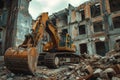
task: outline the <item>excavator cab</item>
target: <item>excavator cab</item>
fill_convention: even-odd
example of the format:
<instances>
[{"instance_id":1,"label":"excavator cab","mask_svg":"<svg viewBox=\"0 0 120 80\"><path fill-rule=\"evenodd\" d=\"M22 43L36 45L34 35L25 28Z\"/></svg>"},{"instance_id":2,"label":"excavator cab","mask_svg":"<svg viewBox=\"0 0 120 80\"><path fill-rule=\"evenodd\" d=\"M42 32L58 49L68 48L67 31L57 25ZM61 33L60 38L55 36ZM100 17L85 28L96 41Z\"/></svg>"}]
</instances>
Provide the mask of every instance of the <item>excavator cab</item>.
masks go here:
<instances>
[{"instance_id":1,"label":"excavator cab","mask_svg":"<svg viewBox=\"0 0 120 80\"><path fill-rule=\"evenodd\" d=\"M73 43L71 36L67 33L66 36L66 46L70 48L71 48L71 46Z\"/></svg>"},{"instance_id":2,"label":"excavator cab","mask_svg":"<svg viewBox=\"0 0 120 80\"><path fill-rule=\"evenodd\" d=\"M63 32L63 30L60 34L60 41L59 46L64 47L65 46L71 48L72 40L70 35L66 32Z\"/></svg>"}]
</instances>

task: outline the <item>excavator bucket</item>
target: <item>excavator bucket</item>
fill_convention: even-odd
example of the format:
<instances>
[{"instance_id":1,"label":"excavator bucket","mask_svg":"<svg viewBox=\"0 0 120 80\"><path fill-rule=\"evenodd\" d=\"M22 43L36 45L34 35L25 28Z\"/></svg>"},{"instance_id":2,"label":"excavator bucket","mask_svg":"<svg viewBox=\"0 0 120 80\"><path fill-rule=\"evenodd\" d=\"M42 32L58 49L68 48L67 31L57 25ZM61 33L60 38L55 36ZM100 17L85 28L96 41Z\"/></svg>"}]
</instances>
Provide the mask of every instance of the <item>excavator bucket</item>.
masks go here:
<instances>
[{"instance_id":1,"label":"excavator bucket","mask_svg":"<svg viewBox=\"0 0 120 80\"><path fill-rule=\"evenodd\" d=\"M6 67L12 72L15 73L19 73L30 74L34 74L37 68L38 54L38 53L35 47L31 47L33 48L11 48L7 49L6 53L5 51L4 59Z\"/></svg>"}]
</instances>

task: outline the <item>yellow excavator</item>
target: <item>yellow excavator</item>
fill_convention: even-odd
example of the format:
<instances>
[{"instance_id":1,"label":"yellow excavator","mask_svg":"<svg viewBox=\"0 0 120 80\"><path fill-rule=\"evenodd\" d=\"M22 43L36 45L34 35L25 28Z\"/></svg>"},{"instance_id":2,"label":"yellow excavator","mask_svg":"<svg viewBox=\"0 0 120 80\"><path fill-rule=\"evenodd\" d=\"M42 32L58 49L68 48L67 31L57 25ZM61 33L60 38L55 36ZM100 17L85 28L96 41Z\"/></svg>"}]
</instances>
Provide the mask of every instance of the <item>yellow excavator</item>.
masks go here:
<instances>
[{"instance_id":1,"label":"yellow excavator","mask_svg":"<svg viewBox=\"0 0 120 80\"><path fill-rule=\"evenodd\" d=\"M37 68L37 65L45 65L50 68L57 68L62 65L69 62L72 63L76 63L80 61L79 56L75 54L76 48L74 44L72 43L70 35L67 33L62 32L61 35L61 39L59 36L57 28L55 27L49 19L48 14L47 12L44 13L42 13L37 19L32 27L32 32L29 34L25 35L25 39L21 45L20 45L16 48L12 47L7 49L4 56L4 59L6 67L12 72L15 73L34 74ZM39 41L42 40L45 32L47 32L48 33L50 37L50 41L43 45L43 53L39 53L37 47Z\"/></svg>"}]
</instances>

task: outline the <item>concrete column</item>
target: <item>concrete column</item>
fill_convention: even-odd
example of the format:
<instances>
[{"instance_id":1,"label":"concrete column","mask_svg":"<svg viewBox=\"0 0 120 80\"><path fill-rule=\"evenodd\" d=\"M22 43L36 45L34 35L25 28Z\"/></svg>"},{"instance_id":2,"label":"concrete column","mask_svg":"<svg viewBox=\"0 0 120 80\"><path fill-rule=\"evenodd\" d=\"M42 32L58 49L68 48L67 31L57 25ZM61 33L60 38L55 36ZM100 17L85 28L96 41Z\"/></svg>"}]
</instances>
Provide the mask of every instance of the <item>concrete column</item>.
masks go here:
<instances>
[{"instance_id":1,"label":"concrete column","mask_svg":"<svg viewBox=\"0 0 120 80\"><path fill-rule=\"evenodd\" d=\"M84 7L85 13L85 17L86 19L90 18L91 14L90 11L90 5L87 3L85 3L85 9Z\"/></svg>"}]
</instances>

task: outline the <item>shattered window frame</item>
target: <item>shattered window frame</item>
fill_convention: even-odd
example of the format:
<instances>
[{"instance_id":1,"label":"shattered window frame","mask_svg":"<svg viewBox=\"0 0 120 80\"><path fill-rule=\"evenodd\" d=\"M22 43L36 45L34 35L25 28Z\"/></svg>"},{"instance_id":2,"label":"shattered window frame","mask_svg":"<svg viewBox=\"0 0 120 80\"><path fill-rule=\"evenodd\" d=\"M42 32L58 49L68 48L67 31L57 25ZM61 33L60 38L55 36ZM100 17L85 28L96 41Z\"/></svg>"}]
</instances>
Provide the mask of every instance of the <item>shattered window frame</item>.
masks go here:
<instances>
[{"instance_id":1,"label":"shattered window frame","mask_svg":"<svg viewBox=\"0 0 120 80\"><path fill-rule=\"evenodd\" d=\"M103 26L103 22L102 21L98 21L98 22L93 22L93 28L95 33L98 32L104 31L104 26ZM95 26L95 25L101 25L101 26ZM99 30L96 28L101 27L101 28L99 28ZM101 30L100 30L101 29Z\"/></svg>"},{"instance_id":2,"label":"shattered window frame","mask_svg":"<svg viewBox=\"0 0 120 80\"><path fill-rule=\"evenodd\" d=\"M90 11L92 19L93 18L101 15L101 8L99 7L102 5L98 2L90 6Z\"/></svg>"},{"instance_id":3,"label":"shattered window frame","mask_svg":"<svg viewBox=\"0 0 120 80\"><path fill-rule=\"evenodd\" d=\"M120 28L120 16L119 16L112 18L114 29L116 29ZM116 26L117 25L119 26Z\"/></svg>"},{"instance_id":4,"label":"shattered window frame","mask_svg":"<svg viewBox=\"0 0 120 80\"><path fill-rule=\"evenodd\" d=\"M85 10L84 9L80 9L81 19L81 21L84 21L85 19Z\"/></svg>"},{"instance_id":5,"label":"shattered window frame","mask_svg":"<svg viewBox=\"0 0 120 80\"><path fill-rule=\"evenodd\" d=\"M106 41L97 41L95 42L95 45L94 45L96 49L95 50L98 55L105 56L106 53L108 52L107 50L106 47L108 47L108 46L106 46ZM99 46L100 46L100 47ZM99 47L99 48L98 47Z\"/></svg>"},{"instance_id":6,"label":"shattered window frame","mask_svg":"<svg viewBox=\"0 0 120 80\"><path fill-rule=\"evenodd\" d=\"M81 43L81 44L79 44L79 49L81 54L88 53L88 46L87 46L87 43ZM84 48L81 48L84 47ZM83 50L84 49L84 50ZM84 51L84 52L83 52ZM85 52L86 51L86 52Z\"/></svg>"},{"instance_id":7,"label":"shattered window frame","mask_svg":"<svg viewBox=\"0 0 120 80\"><path fill-rule=\"evenodd\" d=\"M83 35L86 34L86 25L84 24L82 25L80 25L78 26L79 30L79 35ZM83 29L84 27L84 31ZM80 27L81 27L81 28L80 29ZM82 31L82 32L81 33L81 31Z\"/></svg>"},{"instance_id":8,"label":"shattered window frame","mask_svg":"<svg viewBox=\"0 0 120 80\"><path fill-rule=\"evenodd\" d=\"M109 0L110 10L112 12L119 11L120 9L120 0L115 0L117 1L111 0Z\"/></svg>"}]
</instances>

